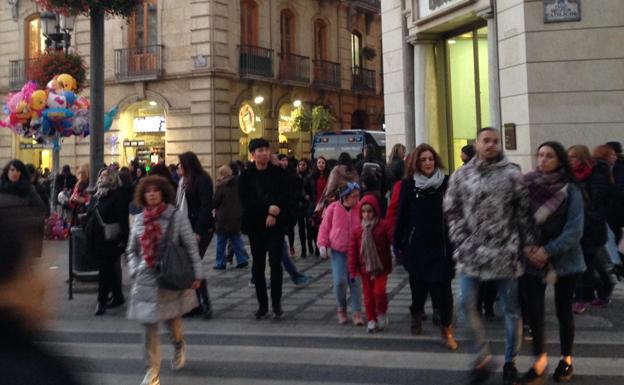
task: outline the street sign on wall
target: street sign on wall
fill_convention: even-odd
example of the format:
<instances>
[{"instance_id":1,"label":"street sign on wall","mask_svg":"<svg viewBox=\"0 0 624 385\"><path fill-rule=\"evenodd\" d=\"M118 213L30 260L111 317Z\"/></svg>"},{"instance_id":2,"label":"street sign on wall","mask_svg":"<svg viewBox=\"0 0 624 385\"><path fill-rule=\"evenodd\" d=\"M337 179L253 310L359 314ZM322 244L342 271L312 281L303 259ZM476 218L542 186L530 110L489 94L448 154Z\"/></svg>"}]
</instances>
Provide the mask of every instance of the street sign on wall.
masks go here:
<instances>
[{"instance_id":1,"label":"street sign on wall","mask_svg":"<svg viewBox=\"0 0 624 385\"><path fill-rule=\"evenodd\" d=\"M581 0L543 0L544 14L544 22L547 23L581 21Z\"/></svg>"}]
</instances>

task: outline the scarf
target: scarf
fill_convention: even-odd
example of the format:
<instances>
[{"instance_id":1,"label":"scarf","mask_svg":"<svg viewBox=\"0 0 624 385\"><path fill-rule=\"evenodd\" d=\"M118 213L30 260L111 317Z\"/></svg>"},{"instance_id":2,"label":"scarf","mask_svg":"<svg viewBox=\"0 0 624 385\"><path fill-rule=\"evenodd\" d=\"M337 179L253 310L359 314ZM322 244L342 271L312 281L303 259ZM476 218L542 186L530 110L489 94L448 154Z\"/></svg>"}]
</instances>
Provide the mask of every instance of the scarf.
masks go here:
<instances>
[{"instance_id":1,"label":"scarf","mask_svg":"<svg viewBox=\"0 0 624 385\"><path fill-rule=\"evenodd\" d=\"M162 236L162 229L159 220L163 212L167 209L167 205L164 202L159 205L151 208L145 208L143 213L144 217L144 230L140 239L140 243L143 250L144 259L149 267L152 268L155 266L155 258L156 248L159 244Z\"/></svg>"},{"instance_id":2,"label":"scarf","mask_svg":"<svg viewBox=\"0 0 624 385\"><path fill-rule=\"evenodd\" d=\"M424 175L417 173L413 174L413 178L415 182L415 187L422 190L426 190L430 188L438 189L444 181L445 175L438 167L435 171L431 177L427 177Z\"/></svg>"},{"instance_id":3,"label":"scarf","mask_svg":"<svg viewBox=\"0 0 624 385\"><path fill-rule=\"evenodd\" d=\"M535 221L538 225L543 223L557 210L567 197L568 193L568 185L563 178L564 171L562 169L550 174L545 174L539 171L534 171L525 175L525 181L528 186L529 193L531 200L531 207Z\"/></svg>"},{"instance_id":4,"label":"scarf","mask_svg":"<svg viewBox=\"0 0 624 385\"><path fill-rule=\"evenodd\" d=\"M577 181L582 182L586 180L590 175L592 171L592 167L586 164L582 164L581 166L573 170L575 176Z\"/></svg>"},{"instance_id":5,"label":"scarf","mask_svg":"<svg viewBox=\"0 0 624 385\"><path fill-rule=\"evenodd\" d=\"M376 218L370 222L368 221L362 220L362 238L360 250L361 257L364 263L366 272L373 277L375 277L383 273L384 268L379 257L373 234L373 228L378 224L378 219Z\"/></svg>"},{"instance_id":6,"label":"scarf","mask_svg":"<svg viewBox=\"0 0 624 385\"><path fill-rule=\"evenodd\" d=\"M17 182L12 182L9 180L3 178L0 183L0 192L18 196L23 197L27 196L30 192L31 187L31 183L26 179L21 179Z\"/></svg>"},{"instance_id":7,"label":"scarf","mask_svg":"<svg viewBox=\"0 0 624 385\"><path fill-rule=\"evenodd\" d=\"M117 189L121 185L118 173L113 170L108 170L109 174L107 178L99 177L97 183L95 187L95 191L94 196L99 199L100 198L108 195L110 191Z\"/></svg>"}]
</instances>

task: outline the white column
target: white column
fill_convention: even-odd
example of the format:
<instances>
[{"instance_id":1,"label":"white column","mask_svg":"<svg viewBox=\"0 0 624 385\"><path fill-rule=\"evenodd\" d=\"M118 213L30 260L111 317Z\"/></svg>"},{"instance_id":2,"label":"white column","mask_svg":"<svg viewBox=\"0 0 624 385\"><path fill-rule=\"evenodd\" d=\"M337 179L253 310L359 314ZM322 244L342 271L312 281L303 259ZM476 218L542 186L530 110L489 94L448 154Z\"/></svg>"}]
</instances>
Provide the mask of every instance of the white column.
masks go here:
<instances>
[{"instance_id":1,"label":"white column","mask_svg":"<svg viewBox=\"0 0 624 385\"><path fill-rule=\"evenodd\" d=\"M426 103L426 59L427 51L430 47L429 43L414 41L414 104L415 126L415 144L416 146L422 143L428 143L429 139L428 137Z\"/></svg>"},{"instance_id":2,"label":"white column","mask_svg":"<svg viewBox=\"0 0 624 385\"><path fill-rule=\"evenodd\" d=\"M477 14L479 16L487 20L488 38L488 63L489 85L489 105L491 126L501 130L500 97L499 72L498 55L497 23L496 14L493 10L488 9Z\"/></svg>"}]
</instances>

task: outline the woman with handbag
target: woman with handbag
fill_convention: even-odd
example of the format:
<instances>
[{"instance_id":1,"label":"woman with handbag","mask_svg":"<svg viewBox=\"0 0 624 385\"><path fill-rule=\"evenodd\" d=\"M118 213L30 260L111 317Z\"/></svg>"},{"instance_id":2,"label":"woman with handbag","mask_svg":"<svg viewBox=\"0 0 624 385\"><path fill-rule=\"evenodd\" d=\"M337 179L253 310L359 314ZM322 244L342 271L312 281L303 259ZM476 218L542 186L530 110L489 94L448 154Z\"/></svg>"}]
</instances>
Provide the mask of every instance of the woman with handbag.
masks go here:
<instances>
[{"instance_id":1,"label":"woman with handbag","mask_svg":"<svg viewBox=\"0 0 624 385\"><path fill-rule=\"evenodd\" d=\"M174 356L171 362L172 369L177 371L184 367L186 350L183 336L182 315L196 307L198 302L193 289L199 288L203 273L196 240L190 222L184 213L173 206L176 194L168 181L159 176L147 176L140 181L135 192L135 203L144 209L136 218L130 235L126 254L128 258L129 271L134 280L130 296L130 302L128 310L128 318L143 323L145 327L145 342L147 369L142 385L159 385L160 353L158 330L158 322L165 321L171 333L171 337L174 347ZM177 257L183 255L188 257L189 261L179 262L179 269L191 264L194 278L187 289L176 289L164 288L163 281L165 259L170 258L171 244L181 251Z\"/></svg>"},{"instance_id":2,"label":"woman with handbag","mask_svg":"<svg viewBox=\"0 0 624 385\"><path fill-rule=\"evenodd\" d=\"M198 246L200 259L203 259L214 234L215 222L212 214L214 189L212 180L201 164L196 154L192 152L186 152L179 155L179 171L181 176L176 197L176 207L187 215L192 227ZM201 314L204 319L212 319L212 308L206 281L204 278L196 293L200 306L195 309L188 315L197 315Z\"/></svg>"},{"instance_id":3,"label":"woman with handbag","mask_svg":"<svg viewBox=\"0 0 624 385\"><path fill-rule=\"evenodd\" d=\"M121 256L125 248L129 232L128 215L128 208L129 204L127 194L121 188L121 182L117 171L110 169L102 169L98 175L98 179L88 212L89 216L85 230L87 237L88 251L100 262L98 294L98 301L94 315L99 316L104 314L107 308L113 308L123 305L125 301L122 290ZM109 293L113 295L109 300Z\"/></svg>"}]
</instances>

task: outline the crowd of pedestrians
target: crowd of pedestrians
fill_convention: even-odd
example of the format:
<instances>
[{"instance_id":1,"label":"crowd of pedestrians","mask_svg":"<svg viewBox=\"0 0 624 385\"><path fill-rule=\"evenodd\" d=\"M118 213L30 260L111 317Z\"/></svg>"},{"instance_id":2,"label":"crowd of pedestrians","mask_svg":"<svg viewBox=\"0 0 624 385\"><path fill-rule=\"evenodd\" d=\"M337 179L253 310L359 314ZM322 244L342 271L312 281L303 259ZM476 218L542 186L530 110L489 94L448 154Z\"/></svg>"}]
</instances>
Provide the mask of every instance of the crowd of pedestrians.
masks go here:
<instances>
[{"instance_id":1,"label":"crowd of pedestrians","mask_svg":"<svg viewBox=\"0 0 624 385\"><path fill-rule=\"evenodd\" d=\"M616 279L622 276L622 260L618 249L624 225L624 159L620 144L614 141L591 150L579 144L566 149L557 142L545 142L537 148L535 170L525 174L500 151L500 133L491 127L479 130L475 144L462 147L463 165L449 176L436 149L424 143L408 153L405 145L395 145L386 163L377 157L374 147L367 146L356 160L344 152L335 160L318 157L312 161L273 154L268 141L260 138L249 141L250 163L235 162L218 168L215 183L192 151L179 155L177 165L152 164L147 173L144 165L133 162L126 168L113 163L98 173L94 189L89 189L89 166L80 166L75 177L68 166L53 181L57 196L50 198L49 188L38 171L15 159L7 164L0 179L0 195L14 205L31 208L43 218L49 204L62 206L71 225L83 226L89 253L100 266L95 316L127 303L122 288L122 263L127 262L133 285L129 295L128 317L145 325L146 385L159 384L160 358L157 330L160 322L167 323L174 347L173 370L184 368L186 354L181 317L199 315L210 320L213 311L202 264L214 234L217 238L213 269L224 272L235 257L234 267L245 270L252 263L250 284L255 290L258 304L255 319L283 318L282 285L284 269L298 286L311 281L293 263L298 235L300 258L316 256L330 261L338 324L363 325L368 333L382 332L389 324L387 281L396 265L402 265L409 275L411 294L410 333L422 334L427 297L431 299L443 346L453 351L459 347L453 332L454 302L457 297L471 336L475 356L469 383L482 384L495 370L482 318L494 319L494 302L499 301L505 328L503 384L533 383L547 375L548 358L545 348L544 320L547 284L554 285L554 299L560 337L560 360L552 375L556 381L569 381L573 377L574 314L609 305ZM184 287L175 289L160 284L160 258L170 251L169 243L179 245L190 266L191 281ZM522 377L515 365L523 333L531 333L535 361ZM452 280L458 279L459 295L453 293ZM246 251L243 233L248 239L252 258ZM264 275L268 258L271 281Z\"/></svg>"}]
</instances>

